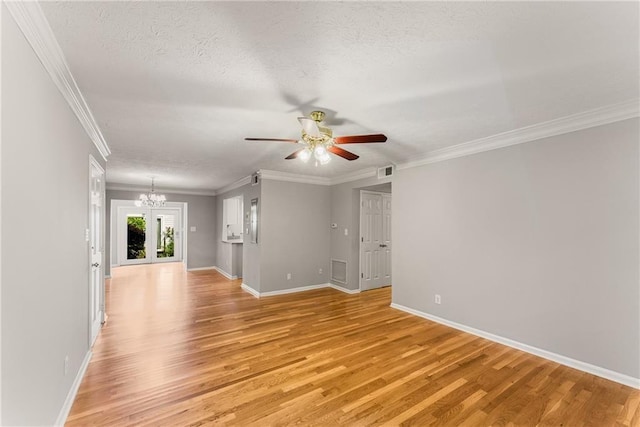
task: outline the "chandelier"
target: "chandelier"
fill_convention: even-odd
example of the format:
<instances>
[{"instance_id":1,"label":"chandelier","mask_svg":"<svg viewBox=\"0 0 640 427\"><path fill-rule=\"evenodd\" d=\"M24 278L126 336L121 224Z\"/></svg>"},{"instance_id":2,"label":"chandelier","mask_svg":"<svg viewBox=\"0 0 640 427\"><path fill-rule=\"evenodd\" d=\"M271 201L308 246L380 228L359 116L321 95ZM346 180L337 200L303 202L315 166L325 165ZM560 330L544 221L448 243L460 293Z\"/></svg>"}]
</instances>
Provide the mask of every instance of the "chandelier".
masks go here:
<instances>
[{"instance_id":1,"label":"chandelier","mask_svg":"<svg viewBox=\"0 0 640 427\"><path fill-rule=\"evenodd\" d=\"M154 178L151 178L152 181L151 186L151 192L144 194L140 194L139 199L135 203L136 206L141 207L141 206L154 208L155 207L161 207L165 206L166 199L165 195L159 195L155 193L154 184Z\"/></svg>"}]
</instances>

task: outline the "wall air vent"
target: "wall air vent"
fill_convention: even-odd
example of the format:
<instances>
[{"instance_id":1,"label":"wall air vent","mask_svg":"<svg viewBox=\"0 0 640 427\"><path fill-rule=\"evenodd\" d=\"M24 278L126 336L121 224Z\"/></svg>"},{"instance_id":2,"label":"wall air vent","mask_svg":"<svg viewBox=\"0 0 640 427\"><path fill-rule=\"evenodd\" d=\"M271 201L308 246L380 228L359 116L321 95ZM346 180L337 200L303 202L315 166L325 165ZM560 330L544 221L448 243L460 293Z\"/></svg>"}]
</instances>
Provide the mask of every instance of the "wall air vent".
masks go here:
<instances>
[{"instance_id":1,"label":"wall air vent","mask_svg":"<svg viewBox=\"0 0 640 427\"><path fill-rule=\"evenodd\" d=\"M331 281L337 282L343 284L347 284L347 265L346 261L331 259Z\"/></svg>"},{"instance_id":2,"label":"wall air vent","mask_svg":"<svg viewBox=\"0 0 640 427\"><path fill-rule=\"evenodd\" d=\"M378 179L380 179L393 176L395 170L395 166L393 165L389 165L384 167L378 168L378 174L377 172Z\"/></svg>"}]
</instances>

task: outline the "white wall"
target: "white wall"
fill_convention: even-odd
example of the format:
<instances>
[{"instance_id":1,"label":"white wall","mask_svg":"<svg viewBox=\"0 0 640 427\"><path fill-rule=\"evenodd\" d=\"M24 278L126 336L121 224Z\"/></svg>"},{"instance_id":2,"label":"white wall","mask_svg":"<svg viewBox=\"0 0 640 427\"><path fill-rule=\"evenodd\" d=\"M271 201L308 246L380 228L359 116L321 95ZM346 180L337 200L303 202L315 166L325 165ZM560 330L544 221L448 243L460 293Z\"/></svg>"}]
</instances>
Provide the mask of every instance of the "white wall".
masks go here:
<instances>
[{"instance_id":1,"label":"white wall","mask_svg":"<svg viewBox=\"0 0 640 427\"><path fill-rule=\"evenodd\" d=\"M423 312L636 378L640 378L639 202L639 120L633 119L608 125L461 158L398 171L393 184L394 285L392 302ZM433 303L435 293L442 295L442 305Z\"/></svg>"},{"instance_id":2,"label":"white wall","mask_svg":"<svg viewBox=\"0 0 640 427\"><path fill-rule=\"evenodd\" d=\"M2 195L2 307L1 311L2 361L2 425L50 425L55 422L89 348L89 267L88 246L84 236L88 224L89 188L89 155L102 159L76 117L56 87L2 3L2 130ZM64 359L69 355L69 373L64 375Z\"/></svg>"}]
</instances>

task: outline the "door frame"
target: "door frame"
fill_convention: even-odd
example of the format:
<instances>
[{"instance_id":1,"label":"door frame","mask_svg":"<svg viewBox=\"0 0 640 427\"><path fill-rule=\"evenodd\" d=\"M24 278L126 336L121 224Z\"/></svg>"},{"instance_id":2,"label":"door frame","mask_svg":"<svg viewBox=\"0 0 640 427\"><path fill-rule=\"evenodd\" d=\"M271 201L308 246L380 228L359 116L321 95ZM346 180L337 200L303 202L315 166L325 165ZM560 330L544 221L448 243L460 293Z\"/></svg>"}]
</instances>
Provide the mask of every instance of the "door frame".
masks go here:
<instances>
[{"instance_id":1,"label":"door frame","mask_svg":"<svg viewBox=\"0 0 640 427\"><path fill-rule=\"evenodd\" d=\"M383 196L392 196L392 192L389 193L371 190L364 189L360 189L359 192L358 215L358 233L358 271L360 275L358 277L358 288L359 292L363 291L362 283L363 275L362 267L363 263L362 256L362 247L363 243L362 238L362 203L364 194L371 194ZM391 281L393 280L391 275Z\"/></svg>"},{"instance_id":2,"label":"door frame","mask_svg":"<svg viewBox=\"0 0 640 427\"><path fill-rule=\"evenodd\" d=\"M88 321L89 325L88 330L88 337L89 347L92 347L99 333L99 330L93 337L93 324L92 320L93 314L91 311L93 294L92 285L92 269L90 264L92 263L92 251L90 238L92 222L91 216L92 214L92 202L93 194L91 186L92 175L95 168L101 173L102 183L99 196L101 200L100 210L101 220L98 231L100 236L99 241L101 246L100 275L98 286L100 318L100 326L97 328L101 329L106 319L105 298L105 270L104 268L106 256L105 252L106 250L105 240L106 234L106 177L105 169L90 153L89 157L88 178L88 213L86 235L88 258L88 279L89 288Z\"/></svg>"},{"instance_id":3,"label":"door frame","mask_svg":"<svg viewBox=\"0 0 640 427\"><path fill-rule=\"evenodd\" d=\"M110 258L110 269L114 267L120 266L119 260L118 235L118 209L121 207L129 207L140 208L135 205L135 200L112 199L110 202L110 234L109 238L110 246L109 250ZM182 262L186 269L187 261L187 235L186 230L188 230L188 203L184 202L165 202L165 208L170 208L179 209L181 213L180 223L181 239L181 246Z\"/></svg>"}]
</instances>

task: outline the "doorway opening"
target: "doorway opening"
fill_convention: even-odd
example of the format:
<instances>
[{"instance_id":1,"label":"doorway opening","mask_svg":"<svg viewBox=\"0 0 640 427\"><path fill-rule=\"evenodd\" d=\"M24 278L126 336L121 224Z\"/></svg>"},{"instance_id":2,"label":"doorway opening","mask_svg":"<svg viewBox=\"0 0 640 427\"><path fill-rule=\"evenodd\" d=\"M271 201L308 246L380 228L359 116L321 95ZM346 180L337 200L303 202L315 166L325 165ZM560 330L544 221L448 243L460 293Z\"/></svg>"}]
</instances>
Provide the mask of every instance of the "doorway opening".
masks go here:
<instances>
[{"instance_id":1,"label":"doorway opening","mask_svg":"<svg viewBox=\"0 0 640 427\"><path fill-rule=\"evenodd\" d=\"M391 230L392 206L391 183L388 183L360 190L360 247L359 251L360 271L359 286L361 291L391 286L392 282L391 262L392 246L392 234Z\"/></svg>"},{"instance_id":2,"label":"doorway opening","mask_svg":"<svg viewBox=\"0 0 640 427\"><path fill-rule=\"evenodd\" d=\"M185 250L184 252L185 243L183 238L184 212L187 208L181 203L166 203L170 206L158 208L138 207L129 201L112 201L112 267L128 265L173 262L180 262L184 260Z\"/></svg>"}]
</instances>

